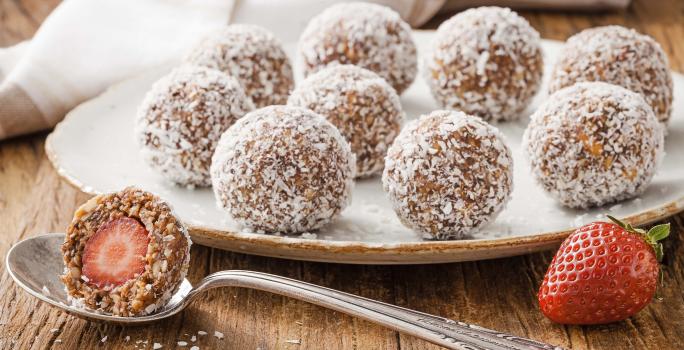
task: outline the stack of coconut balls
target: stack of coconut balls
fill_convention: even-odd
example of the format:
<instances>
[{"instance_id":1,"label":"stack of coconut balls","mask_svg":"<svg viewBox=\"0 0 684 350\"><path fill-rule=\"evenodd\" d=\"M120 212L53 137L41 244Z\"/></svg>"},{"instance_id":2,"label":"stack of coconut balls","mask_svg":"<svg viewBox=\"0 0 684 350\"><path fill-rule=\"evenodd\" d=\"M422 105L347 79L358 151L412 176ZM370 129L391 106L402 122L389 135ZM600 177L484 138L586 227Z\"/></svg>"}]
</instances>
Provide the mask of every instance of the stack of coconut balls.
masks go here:
<instances>
[{"instance_id":1,"label":"stack of coconut balls","mask_svg":"<svg viewBox=\"0 0 684 350\"><path fill-rule=\"evenodd\" d=\"M424 78L442 108L406 123L399 95L411 85L417 74L417 54L410 27L390 8L368 3L342 3L329 8L311 20L300 39L299 54L306 78L295 87L291 64L280 43L265 29L250 25L230 25L206 37L186 56L184 64L156 82L140 107L135 131L146 162L172 183L189 187L212 186L219 206L247 230L263 233L305 233L331 223L350 203L354 179L382 175L383 185L401 222L431 239L460 239L493 221L509 200L513 185L513 159L503 134L488 122L517 121L541 86L543 66L539 35L526 20L507 8L483 7L465 11L442 23L423 62ZM585 30L569 39L552 73L549 99L533 114L523 141L534 176L543 188L566 207L581 208L601 205L637 195L650 183L663 152L665 126L671 113L672 83L665 54L653 39L622 27L614 26Z\"/></svg>"}]
</instances>

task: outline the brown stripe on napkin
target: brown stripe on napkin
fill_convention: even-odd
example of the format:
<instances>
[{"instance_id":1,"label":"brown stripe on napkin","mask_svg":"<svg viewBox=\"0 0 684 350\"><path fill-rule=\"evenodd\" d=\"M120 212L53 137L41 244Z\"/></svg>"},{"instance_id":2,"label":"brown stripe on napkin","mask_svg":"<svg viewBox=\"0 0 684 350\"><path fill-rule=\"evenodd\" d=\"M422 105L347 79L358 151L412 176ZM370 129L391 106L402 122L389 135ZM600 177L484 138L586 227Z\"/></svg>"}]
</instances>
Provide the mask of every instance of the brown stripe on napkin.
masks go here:
<instances>
[{"instance_id":1,"label":"brown stripe on napkin","mask_svg":"<svg viewBox=\"0 0 684 350\"><path fill-rule=\"evenodd\" d=\"M20 86L13 84L5 83L0 85L0 140L15 136L34 132L48 128L53 126L46 119L25 91Z\"/></svg>"}]
</instances>

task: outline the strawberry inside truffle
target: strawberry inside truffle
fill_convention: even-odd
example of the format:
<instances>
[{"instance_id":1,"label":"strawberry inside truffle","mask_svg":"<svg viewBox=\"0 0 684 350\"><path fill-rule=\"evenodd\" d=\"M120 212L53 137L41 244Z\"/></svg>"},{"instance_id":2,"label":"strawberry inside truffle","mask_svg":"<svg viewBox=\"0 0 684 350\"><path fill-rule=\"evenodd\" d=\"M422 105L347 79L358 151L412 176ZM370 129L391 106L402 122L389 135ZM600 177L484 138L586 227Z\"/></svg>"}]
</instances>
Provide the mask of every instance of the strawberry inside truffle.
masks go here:
<instances>
[{"instance_id":1,"label":"strawberry inside truffle","mask_svg":"<svg viewBox=\"0 0 684 350\"><path fill-rule=\"evenodd\" d=\"M148 232L140 222L132 218L122 217L102 225L92 237L86 243L83 256L83 274L91 285L102 287L109 285L118 286L142 273L145 267L145 257L149 241Z\"/></svg>"}]
</instances>

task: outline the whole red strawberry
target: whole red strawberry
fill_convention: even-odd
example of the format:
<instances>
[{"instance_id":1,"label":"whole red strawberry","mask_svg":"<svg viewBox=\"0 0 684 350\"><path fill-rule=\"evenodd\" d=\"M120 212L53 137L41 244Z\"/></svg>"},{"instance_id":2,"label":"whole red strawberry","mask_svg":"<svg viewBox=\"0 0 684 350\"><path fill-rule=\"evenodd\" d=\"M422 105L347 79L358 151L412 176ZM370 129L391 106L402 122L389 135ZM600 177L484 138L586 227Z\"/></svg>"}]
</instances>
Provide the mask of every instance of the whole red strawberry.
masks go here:
<instances>
[{"instance_id":1,"label":"whole red strawberry","mask_svg":"<svg viewBox=\"0 0 684 350\"><path fill-rule=\"evenodd\" d=\"M662 245L658 242L669 235L669 224L655 226L647 232L633 227L609 216L612 222L595 222L584 226L575 231L564 241L550 265L539 290L538 299L542 313L554 322L565 324L601 324L623 320L635 314L645 307L653 298L658 283L660 270L659 262L662 258Z\"/></svg>"}]
</instances>

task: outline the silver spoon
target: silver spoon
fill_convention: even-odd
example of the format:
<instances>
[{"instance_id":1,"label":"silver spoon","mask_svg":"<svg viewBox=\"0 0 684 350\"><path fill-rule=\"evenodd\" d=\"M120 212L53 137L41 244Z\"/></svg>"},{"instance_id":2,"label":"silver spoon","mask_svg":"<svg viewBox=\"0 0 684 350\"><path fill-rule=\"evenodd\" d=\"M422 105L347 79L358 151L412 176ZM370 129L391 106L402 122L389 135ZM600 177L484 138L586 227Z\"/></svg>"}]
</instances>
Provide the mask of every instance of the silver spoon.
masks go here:
<instances>
[{"instance_id":1,"label":"silver spoon","mask_svg":"<svg viewBox=\"0 0 684 350\"><path fill-rule=\"evenodd\" d=\"M374 322L394 330L409 334L450 349L491 349L495 350L526 349L562 349L554 346L447 319L299 281L260 272L233 270L217 272L206 277L194 288L186 278L176 293L164 308L151 315L132 317L120 317L96 312L71 306L59 276L63 271L63 262L60 247L65 237L60 232L28 238L14 245L9 251L6 258L7 270L16 283L30 294L73 315L90 320L113 322L124 325L132 325L148 323L172 316L180 312L201 294L210 289L220 287L243 287L266 291L304 301Z\"/></svg>"}]
</instances>

